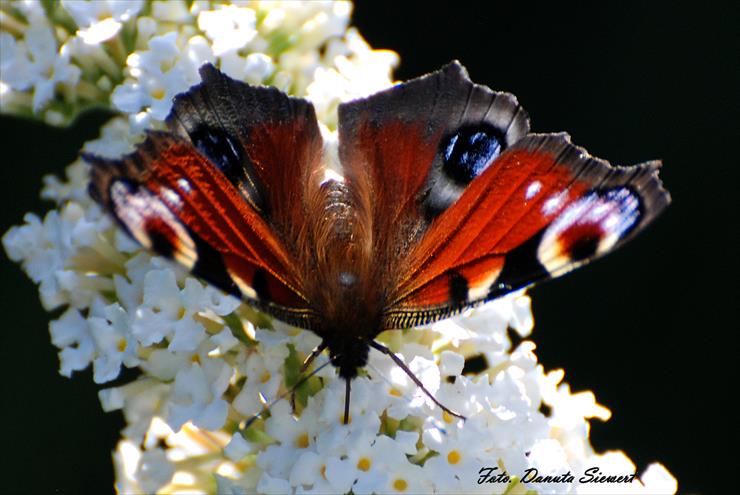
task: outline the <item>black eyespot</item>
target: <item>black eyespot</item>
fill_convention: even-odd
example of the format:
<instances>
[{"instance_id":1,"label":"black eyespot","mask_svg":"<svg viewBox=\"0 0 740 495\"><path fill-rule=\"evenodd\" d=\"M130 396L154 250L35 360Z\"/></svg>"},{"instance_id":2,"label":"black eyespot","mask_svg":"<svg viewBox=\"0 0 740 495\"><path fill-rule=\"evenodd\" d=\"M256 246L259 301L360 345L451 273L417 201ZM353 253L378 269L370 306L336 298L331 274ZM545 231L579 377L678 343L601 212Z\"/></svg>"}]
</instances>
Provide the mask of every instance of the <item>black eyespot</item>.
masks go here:
<instances>
[{"instance_id":1,"label":"black eyespot","mask_svg":"<svg viewBox=\"0 0 740 495\"><path fill-rule=\"evenodd\" d=\"M213 247L194 232L188 229L188 233L193 240L196 246L197 257L196 262L192 269L193 274L204 279L224 291L237 297L243 296L226 268L222 254Z\"/></svg>"},{"instance_id":2,"label":"black eyespot","mask_svg":"<svg viewBox=\"0 0 740 495\"><path fill-rule=\"evenodd\" d=\"M449 295L452 303L459 304L466 302L468 297L469 288L467 279L459 273L454 272L450 275L449 282Z\"/></svg>"},{"instance_id":3,"label":"black eyespot","mask_svg":"<svg viewBox=\"0 0 740 495\"><path fill-rule=\"evenodd\" d=\"M446 175L459 184L467 184L484 171L488 166L506 147L504 134L498 129L489 125L464 126L442 141L443 169Z\"/></svg>"},{"instance_id":4,"label":"black eyespot","mask_svg":"<svg viewBox=\"0 0 740 495\"><path fill-rule=\"evenodd\" d=\"M256 269L252 282L253 289L254 289L260 299L265 300L269 300L270 296L268 285L267 272L262 269Z\"/></svg>"},{"instance_id":5,"label":"black eyespot","mask_svg":"<svg viewBox=\"0 0 740 495\"><path fill-rule=\"evenodd\" d=\"M235 138L230 135L224 130L201 125L193 131L190 135L191 140L198 150L219 168L225 175L229 176L241 167L244 162L244 157L241 145Z\"/></svg>"},{"instance_id":6,"label":"black eyespot","mask_svg":"<svg viewBox=\"0 0 740 495\"><path fill-rule=\"evenodd\" d=\"M577 240L569 249L569 255L573 261L582 261L593 257L596 253L601 239L601 235L591 235Z\"/></svg>"},{"instance_id":7,"label":"black eyespot","mask_svg":"<svg viewBox=\"0 0 740 495\"><path fill-rule=\"evenodd\" d=\"M170 238L162 231L154 229L147 230L147 235L151 243L151 248L157 253L162 256L170 259L173 257L175 249Z\"/></svg>"}]
</instances>

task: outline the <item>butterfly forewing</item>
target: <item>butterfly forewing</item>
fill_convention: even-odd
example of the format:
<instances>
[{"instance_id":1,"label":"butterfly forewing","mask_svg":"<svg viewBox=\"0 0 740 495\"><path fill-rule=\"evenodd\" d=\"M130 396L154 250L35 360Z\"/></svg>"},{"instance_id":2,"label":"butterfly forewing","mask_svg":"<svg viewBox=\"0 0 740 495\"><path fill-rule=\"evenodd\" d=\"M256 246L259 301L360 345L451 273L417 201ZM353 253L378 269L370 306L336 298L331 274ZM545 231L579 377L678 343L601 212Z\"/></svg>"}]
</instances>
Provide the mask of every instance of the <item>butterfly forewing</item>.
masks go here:
<instances>
[{"instance_id":1,"label":"butterfly forewing","mask_svg":"<svg viewBox=\"0 0 740 495\"><path fill-rule=\"evenodd\" d=\"M288 323L305 328L314 328L316 316L305 295L303 274L294 247L302 234L298 218L305 218L303 202L310 177L320 165L322 145L313 107L303 100L291 98L272 88L255 88L229 79L208 64L201 71L204 81L176 98L173 110L167 121L173 133L151 132L135 152L119 160L109 160L90 155L84 156L92 165L91 193L137 241L146 247L181 264L198 276L228 292L240 296Z\"/></svg>"},{"instance_id":2,"label":"butterfly forewing","mask_svg":"<svg viewBox=\"0 0 740 495\"><path fill-rule=\"evenodd\" d=\"M431 223L457 200L488 158L495 156L525 135L529 128L527 115L511 94L495 92L471 82L462 66L455 62L434 73L396 86L366 98L342 104L339 108L339 155L347 182L360 199L371 236L373 264L383 271L374 275L389 297L393 295L402 276L409 275L407 257ZM464 140L474 141L474 152L467 155L466 168L450 171L449 162L456 160L456 154Z\"/></svg>"}]
</instances>

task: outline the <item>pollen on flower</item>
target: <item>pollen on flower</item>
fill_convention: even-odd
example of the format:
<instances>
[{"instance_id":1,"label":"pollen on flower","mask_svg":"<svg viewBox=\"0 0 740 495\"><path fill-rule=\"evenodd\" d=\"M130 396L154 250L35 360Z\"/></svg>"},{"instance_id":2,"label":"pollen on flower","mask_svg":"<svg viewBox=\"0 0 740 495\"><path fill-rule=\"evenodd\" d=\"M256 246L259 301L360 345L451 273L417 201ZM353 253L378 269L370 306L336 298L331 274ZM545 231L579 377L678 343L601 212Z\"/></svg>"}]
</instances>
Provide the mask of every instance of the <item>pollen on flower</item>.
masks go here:
<instances>
[{"instance_id":1,"label":"pollen on flower","mask_svg":"<svg viewBox=\"0 0 740 495\"><path fill-rule=\"evenodd\" d=\"M361 471L366 472L371 468L372 464L371 460L367 457L362 457L358 460L356 468L360 470Z\"/></svg>"},{"instance_id":2,"label":"pollen on flower","mask_svg":"<svg viewBox=\"0 0 740 495\"><path fill-rule=\"evenodd\" d=\"M396 478L393 483L393 487L396 491L400 492L404 492L406 491L408 487L408 483L405 479L401 478Z\"/></svg>"},{"instance_id":3,"label":"pollen on flower","mask_svg":"<svg viewBox=\"0 0 740 495\"><path fill-rule=\"evenodd\" d=\"M117 350L122 353L123 352L126 350L128 343L126 339L124 338L120 338L117 345Z\"/></svg>"},{"instance_id":4,"label":"pollen on flower","mask_svg":"<svg viewBox=\"0 0 740 495\"><path fill-rule=\"evenodd\" d=\"M450 424L452 423L454 419L453 416L446 411L443 411L442 416L445 423Z\"/></svg>"},{"instance_id":5,"label":"pollen on flower","mask_svg":"<svg viewBox=\"0 0 740 495\"><path fill-rule=\"evenodd\" d=\"M260 382L264 384L265 383L267 383L270 379L272 375L271 374L269 371L265 371L260 378Z\"/></svg>"},{"instance_id":6,"label":"pollen on flower","mask_svg":"<svg viewBox=\"0 0 740 495\"><path fill-rule=\"evenodd\" d=\"M453 450L448 453L447 458L448 463L452 465L458 464L461 460L461 456L460 452L456 450Z\"/></svg>"},{"instance_id":7,"label":"pollen on flower","mask_svg":"<svg viewBox=\"0 0 740 495\"><path fill-rule=\"evenodd\" d=\"M150 93L153 99L160 100L164 98L166 94L166 91L162 88L155 88Z\"/></svg>"},{"instance_id":8,"label":"pollen on flower","mask_svg":"<svg viewBox=\"0 0 740 495\"><path fill-rule=\"evenodd\" d=\"M396 397L401 397L403 396L402 392L397 389L397 388L394 387L389 390L389 394Z\"/></svg>"},{"instance_id":9,"label":"pollen on flower","mask_svg":"<svg viewBox=\"0 0 740 495\"><path fill-rule=\"evenodd\" d=\"M296 447L300 449L304 449L308 447L309 445L309 437L307 433L303 433L297 437L295 443Z\"/></svg>"}]
</instances>

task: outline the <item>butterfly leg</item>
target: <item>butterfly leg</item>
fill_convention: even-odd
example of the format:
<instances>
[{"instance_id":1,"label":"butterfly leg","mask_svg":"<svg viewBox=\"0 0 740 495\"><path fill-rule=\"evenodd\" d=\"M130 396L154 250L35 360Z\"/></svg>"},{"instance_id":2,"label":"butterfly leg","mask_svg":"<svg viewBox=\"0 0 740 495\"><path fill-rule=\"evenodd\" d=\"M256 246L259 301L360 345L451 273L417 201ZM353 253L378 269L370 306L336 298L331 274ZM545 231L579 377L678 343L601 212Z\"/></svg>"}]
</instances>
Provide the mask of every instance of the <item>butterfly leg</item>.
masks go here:
<instances>
[{"instance_id":1,"label":"butterfly leg","mask_svg":"<svg viewBox=\"0 0 740 495\"><path fill-rule=\"evenodd\" d=\"M423 384L400 358L387 347L375 341L371 340L367 343L372 347L384 354L388 355L412 380L432 401L444 411L451 415L459 418L465 420L465 417L458 413L454 412L442 404L425 388Z\"/></svg>"},{"instance_id":2,"label":"butterfly leg","mask_svg":"<svg viewBox=\"0 0 740 495\"><path fill-rule=\"evenodd\" d=\"M350 402L351 384L351 378L345 378L346 387L345 390L345 399L344 414L343 423L346 425L349 421L349 406Z\"/></svg>"},{"instance_id":3,"label":"butterfly leg","mask_svg":"<svg viewBox=\"0 0 740 495\"><path fill-rule=\"evenodd\" d=\"M323 342L314 349L311 353L304 361L299 371L299 377L303 375L307 370L315 359L326 349L327 345ZM295 415L296 409L295 405L296 393L296 388L294 387L291 391L291 403L292 411Z\"/></svg>"}]
</instances>

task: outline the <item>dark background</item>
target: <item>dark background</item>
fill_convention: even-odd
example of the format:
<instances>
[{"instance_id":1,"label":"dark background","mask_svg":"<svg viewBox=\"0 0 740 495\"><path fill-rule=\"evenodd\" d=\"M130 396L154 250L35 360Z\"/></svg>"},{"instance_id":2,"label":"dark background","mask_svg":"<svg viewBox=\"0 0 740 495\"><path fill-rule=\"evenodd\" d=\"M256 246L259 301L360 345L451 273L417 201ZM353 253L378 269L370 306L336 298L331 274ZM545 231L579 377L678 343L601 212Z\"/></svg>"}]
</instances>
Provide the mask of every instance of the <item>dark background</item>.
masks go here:
<instances>
[{"instance_id":1,"label":"dark background","mask_svg":"<svg viewBox=\"0 0 740 495\"><path fill-rule=\"evenodd\" d=\"M671 3L592 5L576 8L524 6L517 10L475 2L459 1L436 5L411 2L361 2L355 9L354 23L372 46L393 49L402 56L396 79L407 79L435 69L453 59L460 59L476 82L516 94L530 114L534 132L569 131L575 143L616 164L630 164L654 158L664 159L662 178L675 202L647 231L617 253L582 270L532 290L537 355L547 369L563 367L573 390L593 390L599 401L614 412L610 422L593 421L591 439L596 450L623 449L642 471L649 462L660 461L678 478L680 492L711 493L734 483L725 477L735 465L727 446L737 442L736 408L730 404L737 393L737 348L734 343L737 291L733 284L737 249L737 168L738 17L729 4L705 4L702 9ZM41 309L36 289L15 264L0 261L3 325L0 335L5 492L110 493L113 480L111 457L122 423L121 415L102 413L89 370L71 380L58 376L58 361L47 331L50 316ZM69 130L60 130L6 117L0 118L3 156L0 172L3 186L0 233L21 222L24 212L49 209L37 198L42 176L70 163L83 142L94 137L107 116L99 113L84 116Z\"/></svg>"}]
</instances>

